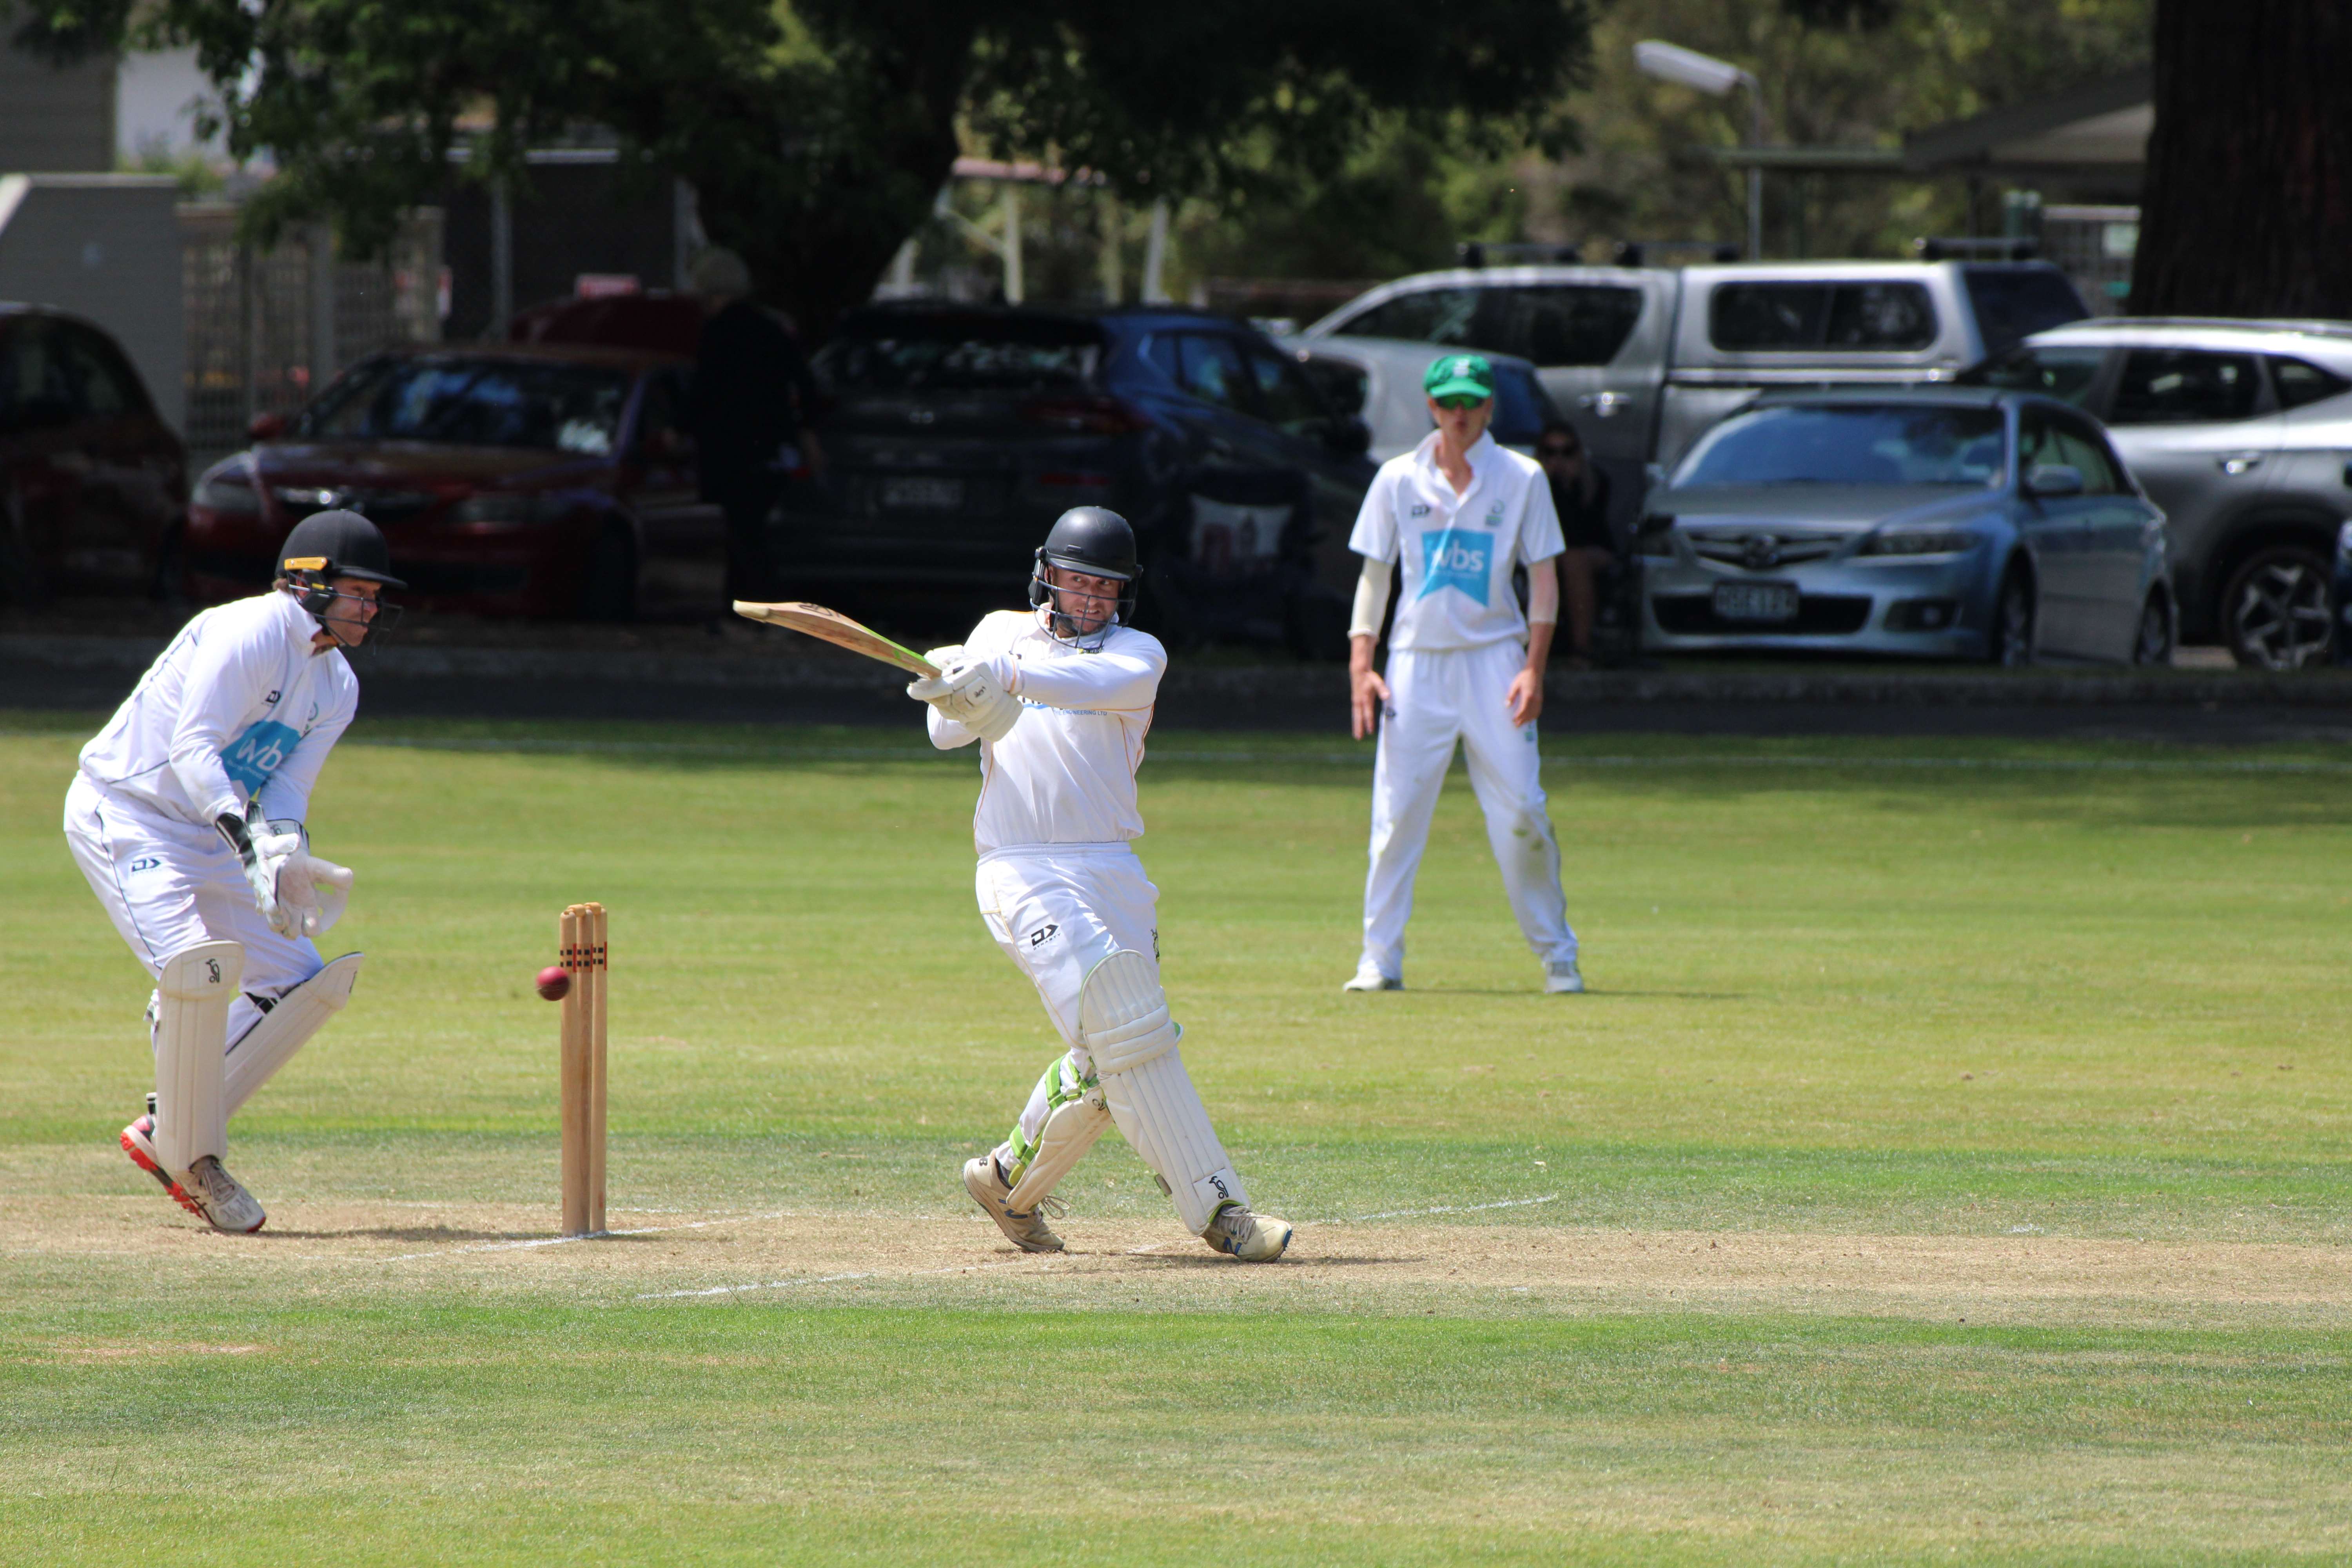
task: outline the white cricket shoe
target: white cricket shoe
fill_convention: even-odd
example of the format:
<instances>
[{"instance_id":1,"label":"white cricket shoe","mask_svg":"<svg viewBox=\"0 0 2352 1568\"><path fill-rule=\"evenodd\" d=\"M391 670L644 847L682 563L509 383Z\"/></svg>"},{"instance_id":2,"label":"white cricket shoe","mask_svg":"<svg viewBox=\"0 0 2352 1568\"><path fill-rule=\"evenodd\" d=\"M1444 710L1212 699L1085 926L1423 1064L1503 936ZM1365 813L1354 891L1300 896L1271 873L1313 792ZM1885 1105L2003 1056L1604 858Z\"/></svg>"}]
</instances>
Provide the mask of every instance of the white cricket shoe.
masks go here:
<instances>
[{"instance_id":1,"label":"white cricket shoe","mask_svg":"<svg viewBox=\"0 0 2352 1568\"><path fill-rule=\"evenodd\" d=\"M1405 988L1401 978L1383 975L1373 964L1367 963L1360 965L1354 976L1343 984L1343 992L1370 992L1400 991Z\"/></svg>"},{"instance_id":2,"label":"white cricket shoe","mask_svg":"<svg viewBox=\"0 0 2352 1568\"><path fill-rule=\"evenodd\" d=\"M1065 1242L1044 1223L1044 1214L1061 1215L1066 1207L1050 1196L1041 1200L1036 1210L1016 1214L1005 1205L1011 1191L1001 1176L992 1152L967 1161L962 1170L966 1190L1020 1250L1034 1253L1057 1253L1065 1250Z\"/></svg>"},{"instance_id":3,"label":"white cricket shoe","mask_svg":"<svg viewBox=\"0 0 2352 1568\"><path fill-rule=\"evenodd\" d=\"M223 1167L216 1156L200 1156L189 1170L181 1173L173 1194L184 1205L219 1230L238 1235L257 1232L267 1220L262 1205Z\"/></svg>"},{"instance_id":4,"label":"white cricket shoe","mask_svg":"<svg viewBox=\"0 0 2352 1568\"><path fill-rule=\"evenodd\" d=\"M1246 1205L1234 1202L1220 1208L1202 1238L1214 1250L1245 1262L1271 1262L1282 1257L1293 1236L1293 1226L1276 1216L1255 1215Z\"/></svg>"},{"instance_id":5,"label":"white cricket shoe","mask_svg":"<svg viewBox=\"0 0 2352 1568\"><path fill-rule=\"evenodd\" d=\"M1544 990L1547 994L1581 994L1587 989L1575 959L1550 961L1546 965Z\"/></svg>"}]
</instances>

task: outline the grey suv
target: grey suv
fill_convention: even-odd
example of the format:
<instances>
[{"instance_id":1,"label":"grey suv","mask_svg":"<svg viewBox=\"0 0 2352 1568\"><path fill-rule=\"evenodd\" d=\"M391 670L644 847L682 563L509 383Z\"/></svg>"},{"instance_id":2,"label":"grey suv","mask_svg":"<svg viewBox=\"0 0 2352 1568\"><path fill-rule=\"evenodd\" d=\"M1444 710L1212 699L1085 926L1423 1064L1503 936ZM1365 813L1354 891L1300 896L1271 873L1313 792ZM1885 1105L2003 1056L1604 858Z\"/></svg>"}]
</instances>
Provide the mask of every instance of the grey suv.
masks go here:
<instances>
[{"instance_id":1,"label":"grey suv","mask_svg":"<svg viewBox=\"0 0 2352 1568\"><path fill-rule=\"evenodd\" d=\"M2148 496L2165 510L2183 642L2224 643L2242 664L2283 669L2326 663L2330 646L2333 564L2338 533L2352 508L2352 323L2110 317L2050 329L1963 374L1961 381L2043 393L2074 403L2104 422L2116 447Z\"/></svg>"}]
</instances>

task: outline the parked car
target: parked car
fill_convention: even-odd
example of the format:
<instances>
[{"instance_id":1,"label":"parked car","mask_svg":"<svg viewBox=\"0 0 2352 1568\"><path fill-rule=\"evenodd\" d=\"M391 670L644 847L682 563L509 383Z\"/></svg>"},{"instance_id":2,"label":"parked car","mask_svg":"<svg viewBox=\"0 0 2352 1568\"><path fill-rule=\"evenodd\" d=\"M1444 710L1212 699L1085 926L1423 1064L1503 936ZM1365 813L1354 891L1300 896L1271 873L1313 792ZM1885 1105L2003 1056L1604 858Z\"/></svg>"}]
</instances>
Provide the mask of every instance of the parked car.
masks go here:
<instances>
[{"instance_id":1,"label":"parked car","mask_svg":"<svg viewBox=\"0 0 2352 1568\"><path fill-rule=\"evenodd\" d=\"M157 413L131 361L101 329L78 316L35 305L0 303L0 604L36 607L58 594L173 594L178 592L178 558L186 499L185 447Z\"/></svg>"},{"instance_id":2,"label":"parked car","mask_svg":"<svg viewBox=\"0 0 2352 1568\"><path fill-rule=\"evenodd\" d=\"M2352 323L2110 318L2043 331L1960 378L1971 384L2031 390L2066 400L2103 420L2136 478L2166 513L2184 641L2224 643L2242 664L2284 669L2327 661L2336 601L2330 588L2338 531L2352 504Z\"/></svg>"},{"instance_id":3,"label":"parked car","mask_svg":"<svg viewBox=\"0 0 2352 1568\"><path fill-rule=\"evenodd\" d=\"M1433 361L1461 351L1431 343L1349 336L1332 336L1309 341L1279 337L1277 343L1291 351L1336 413L1361 416L1370 429L1370 457L1376 465L1414 448L1433 429L1423 380ZM1498 444L1529 454L1546 422L1561 417L1530 362L1510 354L1485 353L1495 371L1496 407L1489 430Z\"/></svg>"},{"instance_id":4,"label":"parked car","mask_svg":"<svg viewBox=\"0 0 2352 1568\"><path fill-rule=\"evenodd\" d=\"M717 508L698 500L691 440L679 426L690 364L671 355L551 346L425 347L377 354L347 369L291 421L257 420L255 446L214 466L197 479L189 510L187 567L198 593L212 599L253 593L270 580L275 546L295 522L316 510L341 505L362 512L383 530L411 604L482 615L627 619L643 607L716 614L723 601L724 524Z\"/></svg>"},{"instance_id":5,"label":"parked car","mask_svg":"<svg viewBox=\"0 0 2352 1568\"><path fill-rule=\"evenodd\" d=\"M1346 535L1374 471L1363 421L1332 409L1297 362L1256 331L1221 318L1160 307L1088 311L913 302L853 310L812 363L833 405L821 430L830 468L824 507L786 513L780 555L790 581L801 584L1016 592L1031 572L1034 550L1056 515L1080 503L1110 506L1134 522L1145 563L1145 616L1181 635L1280 636L1303 652L1344 648Z\"/></svg>"},{"instance_id":6,"label":"parked car","mask_svg":"<svg viewBox=\"0 0 2352 1568\"><path fill-rule=\"evenodd\" d=\"M2169 661L2174 626L2162 513L2141 494L2095 421L2063 401L2017 392L1971 387L1769 395L1711 429L1647 500L1634 544L1643 570L1643 645L1655 650L1793 648L2026 663L2041 653L2151 664Z\"/></svg>"},{"instance_id":7,"label":"parked car","mask_svg":"<svg viewBox=\"0 0 2352 1568\"><path fill-rule=\"evenodd\" d=\"M1945 380L2038 330L2088 314L2066 276L2047 263L1816 261L1660 268L1554 265L1465 268L1405 277L1368 291L1306 329L1302 339L1372 335L1512 354L1534 362L1551 398L1577 422L1588 449L1611 479L1621 530L1630 521L1652 463L1672 465L1709 426L1765 391L1838 384L1910 384Z\"/></svg>"}]
</instances>

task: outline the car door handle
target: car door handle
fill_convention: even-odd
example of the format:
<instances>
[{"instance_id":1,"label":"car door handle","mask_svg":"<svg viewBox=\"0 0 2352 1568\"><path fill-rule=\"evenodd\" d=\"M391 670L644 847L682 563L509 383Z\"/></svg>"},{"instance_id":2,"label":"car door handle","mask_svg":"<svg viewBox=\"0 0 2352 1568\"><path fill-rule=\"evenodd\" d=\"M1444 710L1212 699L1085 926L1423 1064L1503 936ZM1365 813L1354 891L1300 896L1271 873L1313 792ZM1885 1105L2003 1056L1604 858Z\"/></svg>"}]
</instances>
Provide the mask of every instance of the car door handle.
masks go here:
<instances>
[{"instance_id":1,"label":"car door handle","mask_svg":"<svg viewBox=\"0 0 2352 1568\"><path fill-rule=\"evenodd\" d=\"M1592 413L1598 417L1606 419L1632 405L1633 400L1629 395L1609 391L1581 395L1576 399L1578 406Z\"/></svg>"},{"instance_id":2,"label":"car door handle","mask_svg":"<svg viewBox=\"0 0 2352 1568\"><path fill-rule=\"evenodd\" d=\"M2235 477L2248 473L2260 466L2265 455L2258 451L2247 451L2222 455L2216 458L2217 465L2225 475Z\"/></svg>"}]
</instances>

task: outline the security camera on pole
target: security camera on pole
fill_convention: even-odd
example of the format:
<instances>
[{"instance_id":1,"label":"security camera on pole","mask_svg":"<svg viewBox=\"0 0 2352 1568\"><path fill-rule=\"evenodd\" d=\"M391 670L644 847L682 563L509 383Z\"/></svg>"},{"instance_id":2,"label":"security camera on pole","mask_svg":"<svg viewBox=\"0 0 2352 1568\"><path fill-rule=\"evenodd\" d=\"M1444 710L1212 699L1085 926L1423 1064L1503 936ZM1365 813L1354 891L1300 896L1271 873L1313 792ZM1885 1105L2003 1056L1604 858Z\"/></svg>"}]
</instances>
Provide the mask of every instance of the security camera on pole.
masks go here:
<instances>
[{"instance_id":1,"label":"security camera on pole","mask_svg":"<svg viewBox=\"0 0 2352 1568\"><path fill-rule=\"evenodd\" d=\"M1636 66L1646 74L1678 83L1714 97L1726 96L1734 87L1744 87L1748 92L1751 110L1749 139L1751 149L1762 147L1764 137L1760 82L1754 75L1730 63L1663 41L1648 40L1635 44ZM1748 226L1747 254L1748 260L1761 259L1761 165L1750 163L1748 174Z\"/></svg>"}]
</instances>

